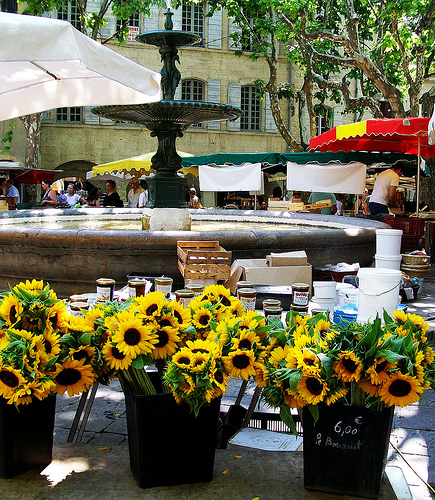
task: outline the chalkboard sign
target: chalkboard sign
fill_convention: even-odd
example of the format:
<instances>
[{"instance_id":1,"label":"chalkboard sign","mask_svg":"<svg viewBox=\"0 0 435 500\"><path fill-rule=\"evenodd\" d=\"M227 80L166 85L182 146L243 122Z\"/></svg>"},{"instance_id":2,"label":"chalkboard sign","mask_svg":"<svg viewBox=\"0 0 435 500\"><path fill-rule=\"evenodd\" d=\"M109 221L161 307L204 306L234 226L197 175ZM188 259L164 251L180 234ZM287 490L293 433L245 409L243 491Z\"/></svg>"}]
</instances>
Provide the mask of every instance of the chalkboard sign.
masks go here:
<instances>
[{"instance_id":1,"label":"chalkboard sign","mask_svg":"<svg viewBox=\"0 0 435 500\"><path fill-rule=\"evenodd\" d=\"M387 457L389 439L394 411L394 407L381 411L376 411L356 406L337 404L331 406L319 405L319 418L316 424L307 407L303 409L304 486L308 489L313 489L343 494L362 496L368 498L376 498L379 492Z\"/></svg>"}]
</instances>

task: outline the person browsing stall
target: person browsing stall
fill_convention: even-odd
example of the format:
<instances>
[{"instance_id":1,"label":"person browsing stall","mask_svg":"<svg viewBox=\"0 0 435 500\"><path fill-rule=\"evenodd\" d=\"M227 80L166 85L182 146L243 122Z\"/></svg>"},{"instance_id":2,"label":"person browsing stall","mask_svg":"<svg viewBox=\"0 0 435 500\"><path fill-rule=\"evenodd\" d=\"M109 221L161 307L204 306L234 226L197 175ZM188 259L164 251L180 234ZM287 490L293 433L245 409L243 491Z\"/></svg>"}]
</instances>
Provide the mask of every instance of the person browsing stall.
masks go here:
<instances>
[{"instance_id":1,"label":"person browsing stall","mask_svg":"<svg viewBox=\"0 0 435 500\"><path fill-rule=\"evenodd\" d=\"M57 196L55 192L51 187L51 181L47 180L42 180L41 185L44 190L44 192L41 201L40 206L46 208L55 208L58 204L58 200Z\"/></svg>"},{"instance_id":2,"label":"person browsing stall","mask_svg":"<svg viewBox=\"0 0 435 500\"><path fill-rule=\"evenodd\" d=\"M370 197L369 205L370 215L387 214L389 213L389 207L396 207L397 188L399 184L399 179L402 172L402 166L398 165L383 171L377 176L372 193Z\"/></svg>"},{"instance_id":3,"label":"person browsing stall","mask_svg":"<svg viewBox=\"0 0 435 500\"><path fill-rule=\"evenodd\" d=\"M69 207L74 207L78 202L81 205L86 203L86 199L85 201L80 195L75 192L75 186L71 183L67 185L66 201Z\"/></svg>"},{"instance_id":4,"label":"person browsing stall","mask_svg":"<svg viewBox=\"0 0 435 500\"><path fill-rule=\"evenodd\" d=\"M6 201L8 205L9 210L15 210L16 208L16 204L20 202L20 198L18 190L15 186L13 181L11 179L7 179L6 182Z\"/></svg>"},{"instance_id":5,"label":"person browsing stall","mask_svg":"<svg viewBox=\"0 0 435 500\"><path fill-rule=\"evenodd\" d=\"M112 180L108 180L106 183L107 194L104 198L103 205L105 207L110 207L123 208L124 204L116 190L116 183Z\"/></svg>"},{"instance_id":6,"label":"person browsing stall","mask_svg":"<svg viewBox=\"0 0 435 500\"><path fill-rule=\"evenodd\" d=\"M127 197L128 205L129 208L135 208L139 207L139 200L141 193L145 191L144 190L140 185L139 180L135 178L134 178L130 180L130 184L131 188L128 193Z\"/></svg>"},{"instance_id":7,"label":"person browsing stall","mask_svg":"<svg viewBox=\"0 0 435 500\"><path fill-rule=\"evenodd\" d=\"M337 211L337 201L335 196L333 193L317 192L312 192L308 200L308 204L314 204L317 202L325 200L331 200L331 207L325 207L321 209L321 214L326 215L334 215Z\"/></svg>"}]
</instances>

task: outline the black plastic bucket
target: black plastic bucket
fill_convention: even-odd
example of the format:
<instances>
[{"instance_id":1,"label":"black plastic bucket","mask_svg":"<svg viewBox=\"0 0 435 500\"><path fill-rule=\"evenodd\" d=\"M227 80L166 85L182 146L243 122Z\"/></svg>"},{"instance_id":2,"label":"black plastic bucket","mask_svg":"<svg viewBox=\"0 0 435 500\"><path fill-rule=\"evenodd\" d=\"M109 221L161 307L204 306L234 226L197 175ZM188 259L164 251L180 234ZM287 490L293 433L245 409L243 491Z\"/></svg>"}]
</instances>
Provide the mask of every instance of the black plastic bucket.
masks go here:
<instances>
[{"instance_id":1,"label":"black plastic bucket","mask_svg":"<svg viewBox=\"0 0 435 500\"><path fill-rule=\"evenodd\" d=\"M339 404L329 406L321 404L319 408L319 419L315 424L312 416L308 408L303 407L303 443L304 465L304 488L309 489L376 499L380 489L387 458L389 440L394 412L394 406L378 412L363 407Z\"/></svg>"}]
</instances>

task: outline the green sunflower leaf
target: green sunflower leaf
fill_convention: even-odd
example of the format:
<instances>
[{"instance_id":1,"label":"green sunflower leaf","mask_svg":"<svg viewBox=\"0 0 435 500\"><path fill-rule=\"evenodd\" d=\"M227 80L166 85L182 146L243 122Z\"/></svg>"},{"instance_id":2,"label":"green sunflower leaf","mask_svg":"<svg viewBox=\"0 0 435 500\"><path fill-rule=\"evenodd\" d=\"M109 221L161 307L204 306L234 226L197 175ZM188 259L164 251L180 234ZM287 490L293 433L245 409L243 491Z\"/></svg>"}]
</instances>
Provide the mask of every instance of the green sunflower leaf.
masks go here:
<instances>
[{"instance_id":1,"label":"green sunflower leaf","mask_svg":"<svg viewBox=\"0 0 435 500\"><path fill-rule=\"evenodd\" d=\"M137 356L132 362L131 366L136 369L142 369L145 365L144 361L142 357L143 356Z\"/></svg>"},{"instance_id":2,"label":"green sunflower leaf","mask_svg":"<svg viewBox=\"0 0 435 500\"><path fill-rule=\"evenodd\" d=\"M280 416L282 420L290 429L292 433L296 436L298 435L293 417L290 410L287 406L282 406L280 410Z\"/></svg>"},{"instance_id":3,"label":"green sunflower leaf","mask_svg":"<svg viewBox=\"0 0 435 500\"><path fill-rule=\"evenodd\" d=\"M92 335L91 333L84 333L84 334L80 336L79 341L80 344L84 346L87 345L91 345Z\"/></svg>"}]
</instances>

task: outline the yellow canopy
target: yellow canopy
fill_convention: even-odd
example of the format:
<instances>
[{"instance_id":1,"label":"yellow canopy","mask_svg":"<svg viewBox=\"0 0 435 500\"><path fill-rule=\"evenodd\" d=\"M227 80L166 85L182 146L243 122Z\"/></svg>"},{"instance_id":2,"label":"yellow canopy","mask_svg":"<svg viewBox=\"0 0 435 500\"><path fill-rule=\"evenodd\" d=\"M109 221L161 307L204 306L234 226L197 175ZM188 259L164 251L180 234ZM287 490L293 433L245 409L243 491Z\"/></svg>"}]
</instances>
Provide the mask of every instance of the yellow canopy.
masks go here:
<instances>
[{"instance_id":1,"label":"yellow canopy","mask_svg":"<svg viewBox=\"0 0 435 500\"><path fill-rule=\"evenodd\" d=\"M156 151L148 153L95 166L92 170L92 176L104 175L105 174L120 173L129 174L133 176L141 177L143 175L147 176L155 172L151 167L151 159L156 153ZM196 166L185 168L180 169L184 174L191 173L197 176L198 172ZM182 157L194 156L195 155L179 151L177 153Z\"/></svg>"}]
</instances>

